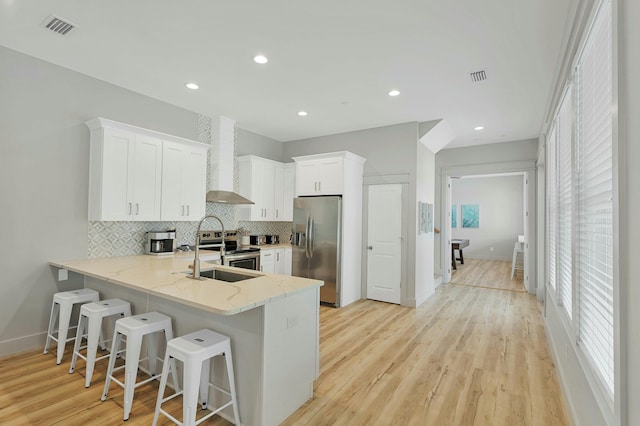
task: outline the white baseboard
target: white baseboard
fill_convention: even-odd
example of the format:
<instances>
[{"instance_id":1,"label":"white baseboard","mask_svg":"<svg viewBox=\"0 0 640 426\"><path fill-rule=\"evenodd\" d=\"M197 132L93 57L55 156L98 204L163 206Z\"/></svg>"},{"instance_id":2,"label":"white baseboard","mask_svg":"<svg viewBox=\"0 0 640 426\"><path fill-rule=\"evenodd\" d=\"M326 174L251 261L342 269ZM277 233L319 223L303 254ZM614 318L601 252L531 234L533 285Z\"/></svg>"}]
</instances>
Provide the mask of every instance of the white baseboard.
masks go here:
<instances>
[{"instance_id":1,"label":"white baseboard","mask_svg":"<svg viewBox=\"0 0 640 426\"><path fill-rule=\"evenodd\" d=\"M37 349L44 349L44 345L46 340L46 332L42 332L9 340L0 341L0 357L6 356Z\"/></svg>"}]
</instances>

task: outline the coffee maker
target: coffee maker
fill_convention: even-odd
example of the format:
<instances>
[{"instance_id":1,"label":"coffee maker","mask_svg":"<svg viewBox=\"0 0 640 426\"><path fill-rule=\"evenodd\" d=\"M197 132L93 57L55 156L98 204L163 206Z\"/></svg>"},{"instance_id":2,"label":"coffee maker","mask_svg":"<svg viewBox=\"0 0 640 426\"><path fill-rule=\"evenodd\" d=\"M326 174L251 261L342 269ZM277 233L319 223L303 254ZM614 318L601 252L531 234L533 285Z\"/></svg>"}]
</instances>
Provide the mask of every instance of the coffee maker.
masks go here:
<instances>
[{"instance_id":1,"label":"coffee maker","mask_svg":"<svg viewBox=\"0 0 640 426\"><path fill-rule=\"evenodd\" d=\"M175 245L176 233L174 229L169 231L151 231L146 233L145 242L145 253L152 255L167 255L173 253Z\"/></svg>"}]
</instances>

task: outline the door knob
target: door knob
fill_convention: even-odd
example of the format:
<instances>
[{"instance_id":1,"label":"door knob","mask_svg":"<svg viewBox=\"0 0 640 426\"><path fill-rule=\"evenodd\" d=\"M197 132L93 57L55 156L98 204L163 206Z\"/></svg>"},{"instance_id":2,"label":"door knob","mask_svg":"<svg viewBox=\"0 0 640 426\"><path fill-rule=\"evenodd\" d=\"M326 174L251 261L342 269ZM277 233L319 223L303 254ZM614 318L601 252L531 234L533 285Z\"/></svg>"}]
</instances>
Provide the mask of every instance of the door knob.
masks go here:
<instances>
[{"instance_id":1,"label":"door knob","mask_svg":"<svg viewBox=\"0 0 640 426\"><path fill-rule=\"evenodd\" d=\"M372 250L374 248L372 246L368 246L367 248L368 250Z\"/></svg>"}]
</instances>

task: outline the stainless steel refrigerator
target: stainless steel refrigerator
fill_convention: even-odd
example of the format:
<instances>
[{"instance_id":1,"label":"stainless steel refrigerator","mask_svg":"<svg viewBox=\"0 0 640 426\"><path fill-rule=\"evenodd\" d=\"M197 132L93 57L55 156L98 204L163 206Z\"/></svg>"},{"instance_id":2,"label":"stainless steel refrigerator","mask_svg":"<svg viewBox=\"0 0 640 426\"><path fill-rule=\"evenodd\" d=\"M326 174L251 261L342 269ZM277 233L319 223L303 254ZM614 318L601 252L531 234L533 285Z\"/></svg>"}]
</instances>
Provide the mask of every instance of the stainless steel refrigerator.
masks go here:
<instances>
[{"instance_id":1,"label":"stainless steel refrigerator","mask_svg":"<svg viewBox=\"0 0 640 426\"><path fill-rule=\"evenodd\" d=\"M342 217L342 200L340 196L314 196L312 197L299 197L294 199L294 206L292 230L292 275L323 280L325 285L320 288L320 303L332 305L336 307L340 307L340 285L341 267L340 263L341 251Z\"/></svg>"}]
</instances>

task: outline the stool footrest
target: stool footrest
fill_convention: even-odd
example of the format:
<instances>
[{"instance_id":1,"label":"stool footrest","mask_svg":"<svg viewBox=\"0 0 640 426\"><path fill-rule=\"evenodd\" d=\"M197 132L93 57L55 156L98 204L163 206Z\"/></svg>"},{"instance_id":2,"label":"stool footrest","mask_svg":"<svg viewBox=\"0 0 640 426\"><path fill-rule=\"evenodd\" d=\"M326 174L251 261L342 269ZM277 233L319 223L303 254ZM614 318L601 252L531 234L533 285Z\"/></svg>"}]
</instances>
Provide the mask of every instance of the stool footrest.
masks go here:
<instances>
[{"instance_id":1,"label":"stool footrest","mask_svg":"<svg viewBox=\"0 0 640 426\"><path fill-rule=\"evenodd\" d=\"M232 396L230 392L215 385L211 383L209 383L209 387L212 388L213 388L226 395L230 397Z\"/></svg>"},{"instance_id":2,"label":"stool footrest","mask_svg":"<svg viewBox=\"0 0 640 426\"><path fill-rule=\"evenodd\" d=\"M211 417L219 412L224 409L232 405L234 401L230 401L225 404L213 410L195 423L195 425L197 425Z\"/></svg>"}]
</instances>

